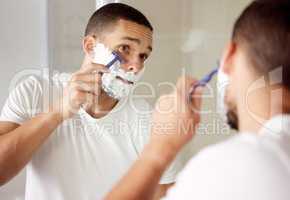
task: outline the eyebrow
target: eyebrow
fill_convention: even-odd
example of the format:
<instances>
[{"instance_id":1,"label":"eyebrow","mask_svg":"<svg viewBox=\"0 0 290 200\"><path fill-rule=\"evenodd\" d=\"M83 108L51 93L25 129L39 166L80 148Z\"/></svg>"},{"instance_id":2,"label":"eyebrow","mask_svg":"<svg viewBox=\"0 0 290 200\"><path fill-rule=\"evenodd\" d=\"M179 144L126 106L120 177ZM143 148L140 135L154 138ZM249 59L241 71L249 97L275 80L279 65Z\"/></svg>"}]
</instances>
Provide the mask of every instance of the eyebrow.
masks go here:
<instances>
[{"instance_id":1,"label":"eyebrow","mask_svg":"<svg viewBox=\"0 0 290 200\"><path fill-rule=\"evenodd\" d=\"M124 37L121 39L131 41L136 43L140 45L141 44L141 40L140 40L136 38L129 37L127 36L128 37ZM148 46L148 48L150 51L154 51L153 50L152 46Z\"/></svg>"}]
</instances>

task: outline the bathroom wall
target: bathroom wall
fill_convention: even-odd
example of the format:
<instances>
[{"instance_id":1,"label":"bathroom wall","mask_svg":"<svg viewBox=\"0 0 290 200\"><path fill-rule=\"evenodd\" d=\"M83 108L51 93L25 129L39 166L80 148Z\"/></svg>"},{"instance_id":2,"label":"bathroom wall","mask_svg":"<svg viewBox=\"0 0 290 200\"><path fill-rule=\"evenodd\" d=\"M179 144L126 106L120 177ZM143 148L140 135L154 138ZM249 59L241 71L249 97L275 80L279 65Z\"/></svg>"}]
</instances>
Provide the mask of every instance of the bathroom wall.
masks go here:
<instances>
[{"instance_id":1,"label":"bathroom wall","mask_svg":"<svg viewBox=\"0 0 290 200\"><path fill-rule=\"evenodd\" d=\"M95 0L87 0L83 1L79 0L49 0L49 12L50 16L49 20L50 50L50 55L51 69L63 72L71 72L75 71L79 69L81 65L83 57L82 45L82 41L84 34L86 25L89 18L96 9L96 4Z\"/></svg>"},{"instance_id":2,"label":"bathroom wall","mask_svg":"<svg viewBox=\"0 0 290 200\"><path fill-rule=\"evenodd\" d=\"M95 0L89 0L82 1L78 0L27 0L23 1L11 0L9 1L0 1L0 22L1 26L0 37L0 63L1 69L0 78L1 82L0 89L0 106L2 107L8 94L10 83L18 75L25 72L30 69L42 70L45 67L62 71L78 69L82 57L81 46L81 41L83 32L87 19L95 9ZM6 185L0 188L0 200L20 200L24 199L25 173L25 169L19 175Z\"/></svg>"},{"instance_id":3,"label":"bathroom wall","mask_svg":"<svg viewBox=\"0 0 290 200\"><path fill-rule=\"evenodd\" d=\"M1 82L0 87L0 106L2 107L8 95L11 80L15 78L19 74L24 72L28 69L40 69L48 66L47 29L47 14L46 9L47 7L46 0L26 0L24 1L12 0L0 2L0 22L1 26L0 37L0 65L1 69L0 78ZM23 199L25 181L24 183L25 175L24 171L8 184L0 188L0 200L18 200Z\"/></svg>"}]
</instances>

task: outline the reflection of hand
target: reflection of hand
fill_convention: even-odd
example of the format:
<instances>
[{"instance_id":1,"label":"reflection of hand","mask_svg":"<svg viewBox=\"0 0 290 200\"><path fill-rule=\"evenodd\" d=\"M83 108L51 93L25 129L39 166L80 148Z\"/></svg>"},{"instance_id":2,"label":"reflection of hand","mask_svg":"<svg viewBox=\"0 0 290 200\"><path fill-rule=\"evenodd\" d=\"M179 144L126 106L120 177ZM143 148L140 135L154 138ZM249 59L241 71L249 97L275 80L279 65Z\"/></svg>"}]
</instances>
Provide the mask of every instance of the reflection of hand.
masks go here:
<instances>
[{"instance_id":1,"label":"reflection of hand","mask_svg":"<svg viewBox=\"0 0 290 200\"><path fill-rule=\"evenodd\" d=\"M170 155L174 157L177 153L186 143L190 141L195 133L196 126L200 121L200 116L199 112L201 104L201 90L197 88L192 97L192 102L189 102L189 93L190 89L197 81L194 80L188 77L181 77L178 82L176 89L171 94L163 96L157 101L153 115L152 134L151 140L151 144L155 144L156 147L157 145L161 155Z\"/></svg>"},{"instance_id":2,"label":"reflection of hand","mask_svg":"<svg viewBox=\"0 0 290 200\"><path fill-rule=\"evenodd\" d=\"M200 119L199 111L201 103L201 90L196 90L192 97L192 102L188 102L190 89L197 81L187 77L179 78L176 89L171 94L163 96L157 101L153 115L153 121L150 141L148 145L146 145L139 158L135 163L130 170L105 198L106 200L115 199L152 199L161 176L178 152L185 144L191 140L195 132L196 125L199 123Z\"/></svg>"},{"instance_id":3,"label":"reflection of hand","mask_svg":"<svg viewBox=\"0 0 290 200\"><path fill-rule=\"evenodd\" d=\"M102 65L94 64L89 64L73 74L69 82L67 87L65 88L62 103L62 108L57 111L61 114L64 120L69 118L73 116L80 108L84 104L92 104L93 102L100 93L101 89L101 74L107 71L106 67Z\"/></svg>"}]
</instances>

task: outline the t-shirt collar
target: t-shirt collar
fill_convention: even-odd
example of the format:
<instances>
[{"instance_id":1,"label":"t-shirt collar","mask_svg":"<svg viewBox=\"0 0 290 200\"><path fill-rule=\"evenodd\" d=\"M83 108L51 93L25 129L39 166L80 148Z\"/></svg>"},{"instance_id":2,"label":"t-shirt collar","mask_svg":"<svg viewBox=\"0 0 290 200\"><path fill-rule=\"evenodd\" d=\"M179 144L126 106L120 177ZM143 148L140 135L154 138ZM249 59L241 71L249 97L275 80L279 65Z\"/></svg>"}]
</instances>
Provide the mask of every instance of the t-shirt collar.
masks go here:
<instances>
[{"instance_id":1,"label":"t-shirt collar","mask_svg":"<svg viewBox=\"0 0 290 200\"><path fill-rule=\"evenodd\" d=\"M290 115L288 114L282 114L284 115L279 115L275 116L266 122L262 127L259 132L262 134L271 134L273 135L290 134Z\"/></svg>"}]
</instances>

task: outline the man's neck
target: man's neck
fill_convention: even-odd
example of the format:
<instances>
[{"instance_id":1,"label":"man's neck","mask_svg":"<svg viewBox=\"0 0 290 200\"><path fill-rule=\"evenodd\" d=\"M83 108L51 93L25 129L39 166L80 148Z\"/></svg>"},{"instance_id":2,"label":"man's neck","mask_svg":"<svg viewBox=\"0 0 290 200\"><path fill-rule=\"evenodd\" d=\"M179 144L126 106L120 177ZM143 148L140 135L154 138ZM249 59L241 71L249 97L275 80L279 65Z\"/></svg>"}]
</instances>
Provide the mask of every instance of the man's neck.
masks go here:
<instances>
[{"instance_id":1,"label":"man's neck","mask_svg":"<svg viewBox=\"0 0 290 200\"><path fill-rule=\"evenodd\" d=\"M241 132L250 132L259 133L259 131L263 126L266 122L275 116L287 113L289 113L289 104L287 101L283 101L283 95L285 98L285 92L289 92L281 89L273 92L272 90L267 90L255 91L254 94L248 96L247 99L244 99L238 103L239 123L239 128Z\"/></svg>"}]
</instances>

